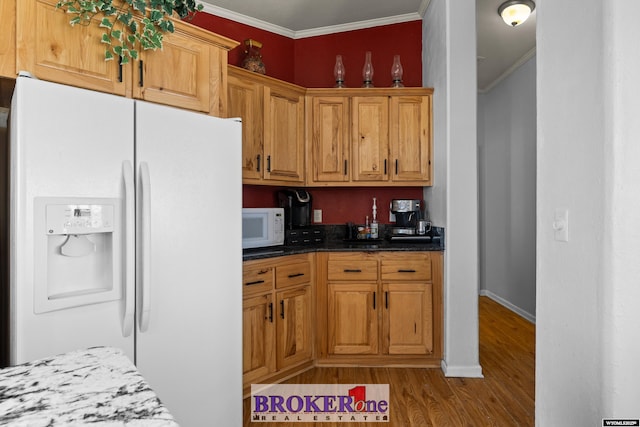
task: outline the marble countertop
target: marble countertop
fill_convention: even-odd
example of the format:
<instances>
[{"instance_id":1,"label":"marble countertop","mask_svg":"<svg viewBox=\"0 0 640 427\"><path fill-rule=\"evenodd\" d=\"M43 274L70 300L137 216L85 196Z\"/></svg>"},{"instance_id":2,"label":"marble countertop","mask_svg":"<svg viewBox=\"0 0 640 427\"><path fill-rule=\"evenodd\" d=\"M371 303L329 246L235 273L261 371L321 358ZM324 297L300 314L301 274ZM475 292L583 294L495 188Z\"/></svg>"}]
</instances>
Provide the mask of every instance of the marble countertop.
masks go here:
<instances>
[{"instance_id":1,"label":"marble countertop","mask_svg":"<svg viewBox=\"0 0 640 427\"><path fill-rule=\"evenodd\" d=\"M178 425L130 360L118 349L107 347L95 347L46 358L0 370L0 425L32 427L81 425L85 424L136 427L177 427Z\"/></svg>"}]
</instances>

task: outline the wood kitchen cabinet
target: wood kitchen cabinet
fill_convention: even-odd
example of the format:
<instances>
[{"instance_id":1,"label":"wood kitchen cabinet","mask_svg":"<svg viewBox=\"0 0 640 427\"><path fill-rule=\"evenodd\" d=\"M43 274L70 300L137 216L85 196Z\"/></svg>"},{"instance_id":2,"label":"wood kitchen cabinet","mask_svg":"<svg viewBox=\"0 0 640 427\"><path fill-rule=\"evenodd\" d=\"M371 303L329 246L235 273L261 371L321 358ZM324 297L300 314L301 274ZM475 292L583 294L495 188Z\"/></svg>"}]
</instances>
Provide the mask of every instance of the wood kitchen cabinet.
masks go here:
<instances>
[{"instance_id":1,"label":"wood kitchen cabinet","mask_svg":"<svg viewBox=\"0 0 640 427\"><path fill-rule=\"evenodd\" d=\"M0 29L0 77L15 78L16 74L16 4L14 0L2 0L0 3L0 17L2 17L2 29Z\"/></svg>"},{"instance_id":2,"label":"wood kitchen cabinet","mask_svg":"<svg viewBox=\"0 0 640 427\"><path fill-rule=\"evenodd\" d=\"M242 157L243 183L278 185L304 184L304 88L233 66L228 66L228 117L239 117L243 118L243 152Z\"/></svg>"},{"instance_id":3,"label":"wood kitchen cabinet","mask_svg":"<svg viewBox=\"0 0 640 427\"><path fill-rule=\"evenodd\" d=\"M226 86L227 52L239 43L179 20L174 20L175 32L164 34L162 51L140 51L140 60L122 66L117 60L104 61L105 45L99 41L105 29L99 27L97 17L94 25L70 27L68 14L55 8L56 0L22 0L17 2L17 69L27 71L41 79L104 92L141 99L221 116L226 115Z\"/></svg>"},{"instance_id":4,"label":"wood kitchen cabinet","mask_svg":"<svg viewBox=\"0 0 640 427\"><path fill-rule=\"evenodd\" d=\"M439 366L442 355L442 252L404 252L331 252L318 254L317 300L318 323L321 328L317 338L318 364L327 365L346 363L359 365L400 364L423 366Z\"/></svg>"},{"instance_id":5,"label":"wood kitchen cabinet","mask_svg":"<svg viewBox=\"0 0 640 427\"><path fill-rule=\"evenodd\" d=\"M314 318L312 301L314 289L314 254L305 254L243 262L243 383L245 395L249 393L251 383L275 381L311 366L313 358L314 330L312 323Z\"/></svg>"},{"instance_id":6,"label":"wood kitchen cabinet","mask_svg":"<svg viewBox=\"0 0 640 427\"><path fill-rule=\"evenodd\" d=\"M368 88L364 89L308 89L306 102L307 150L307 186L432 186L432 88Z\"/></svg>"},{"instance_id":7,"label":"wood kitchen cabinet","mask_svg":"<svg viewBox=\"0 0 640 427\"><path fill-rule=\"evenodd\" d=\"M276 367L275 350L275 330L273 321L274 311L274 306L271 293L262 295L243 298L243 381L248 384L275 371Z\"/></svg>"},{"instance_id":8,"label":"wood kitchen cabinet","mask_svg":"<svg viewBox=\"0 0 640 427\"><path fill-rule=\"evenodd\" d=\"M351 180L350 167L350 158L349 154L350 144L349 126L350 114L349 97L343 96L306 96L306 112L309 123L307 137L310 141L310 151L307 164L310 182L347 182Z\"/></svg>"},{"instance_id":9,"label":"wood kitchen cabinet","mask_svg":"<svg viewBox=\"0 0 640 427\"><path fill-rule=\"evenodd\" d=\"M124 96L131 87L127 82L130 78L130 67L121 67L117 61L104 61L105 45L100 42L104 28L99 27L97 17L94 25L78 25L72 28L69 24L70 17L61 10L56 9L56 0L17 0L17 70L28 72L40 79Z\"/></svg>"}]
</instances>

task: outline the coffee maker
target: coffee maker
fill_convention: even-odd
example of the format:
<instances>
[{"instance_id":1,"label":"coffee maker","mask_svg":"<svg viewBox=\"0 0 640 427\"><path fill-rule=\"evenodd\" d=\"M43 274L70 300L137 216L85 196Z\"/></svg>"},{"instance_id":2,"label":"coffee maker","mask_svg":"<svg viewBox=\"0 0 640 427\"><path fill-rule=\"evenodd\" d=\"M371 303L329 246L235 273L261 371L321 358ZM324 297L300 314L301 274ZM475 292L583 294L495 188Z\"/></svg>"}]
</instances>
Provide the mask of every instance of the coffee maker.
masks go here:
<instances>
[{"instance_id":1,"label":"coffee maker","mask_svg":"<svg viewBox=\"0 0 640 427\"><path fill-rule=\"evenodd\" d=\"M285 228L290 230L294 229L310 227L311 223L312 198L309 192L304 189L291 189L287 189L278 191L278 199L279 207L284 208L285 218Z\"/></svg>"},{"instance_id":2,"label":"coffee maker","mask_svg":"<svg viewBox=\"0 0 640 427\"><path fill-rule=\"evenodd\" d=\"M395 215L396 221L396 225L391 228L392 235L415 235L418 221L422 219L421 209L422 201L414 199L393 199L390 204L390 211Z\"/></svg>"}]
</instances>

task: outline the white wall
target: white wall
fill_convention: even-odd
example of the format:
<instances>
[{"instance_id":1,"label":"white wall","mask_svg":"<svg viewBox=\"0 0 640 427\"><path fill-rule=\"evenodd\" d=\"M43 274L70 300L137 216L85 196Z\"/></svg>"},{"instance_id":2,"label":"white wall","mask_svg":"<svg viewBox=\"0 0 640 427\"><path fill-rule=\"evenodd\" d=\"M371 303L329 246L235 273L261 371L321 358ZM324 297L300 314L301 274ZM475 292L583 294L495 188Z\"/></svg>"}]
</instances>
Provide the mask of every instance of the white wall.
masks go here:
<instances>
[{"instance_id":1,"label":"white wall","mask_svg":"<svg viewBox=\"0 0 640 427\"><path fill-rule=\"evenodd\" d=\"M424 69L423 82L425 86L434 87L434 161L435 172L434 187L424 190L433 223L446 227L444 279L445 334L443 370L446 376L478 377L482 375L479 359L478 321L478 232L476 122L476 33L475 0L432 0L423 19L423 55Z\"/></svg>"},{"instance_id":2,"label":"white wall","mask_svg":"<svg viewBox=\"0 0 640 427\"><path fill-rule=\"evenodd\" d=\"M536 366L536 424L540 426L557 425L599 425L601 417L640 417L640 389L637 385L639 374L640 346L638 339L640 288L640 235L638 223L640 216L640 162L639 85L640 59L637 53L640 28L633 21L640 13L640 4L634 0L611 0L604 5L600 0L539 0L537 10L537 90L538 108L537 195L537 343ZM558 206L570 209L569 242L561 243L553 240L553 212ZM571 16L572 25L567 25L567 16Z\"/></svg>"},{"instance_id":3,"label":"white wall","mask_svg":"<svg viewBox=\"0 0 640 427\"><path fill-rule=\"evenodd\" d=\"M640 417L640 388L637 383L640 378L640 341L639 337L640 313L638 306L640 302L640 119L640 79L640 56L638 52L640 29L637 24L637 18L640 14L640 3L633 0L617 1L605 11L605 51L604 62L609 65L605 70L604 90L607 107L605 111L607 134L605 138L607 149L605 163L608 170L606 185L605 212L605 252L606 256L603 304L603 405L602 414L606 417L622 416L626 415Z\"/></svg>"},{"instance_id":4,"label":"white wall","mask_svg":"<svg viewBox=\"0 0 640 427\"><path fill-rule=\"evenodd\" d=\"M530 320L535 321L535 307L536 289L535 284L536 188L536 61L534 57L524 63L489 92L478 96L478 130L480 261L480 283L481 295L488 295Z\"/></svg>"}]
</instances>

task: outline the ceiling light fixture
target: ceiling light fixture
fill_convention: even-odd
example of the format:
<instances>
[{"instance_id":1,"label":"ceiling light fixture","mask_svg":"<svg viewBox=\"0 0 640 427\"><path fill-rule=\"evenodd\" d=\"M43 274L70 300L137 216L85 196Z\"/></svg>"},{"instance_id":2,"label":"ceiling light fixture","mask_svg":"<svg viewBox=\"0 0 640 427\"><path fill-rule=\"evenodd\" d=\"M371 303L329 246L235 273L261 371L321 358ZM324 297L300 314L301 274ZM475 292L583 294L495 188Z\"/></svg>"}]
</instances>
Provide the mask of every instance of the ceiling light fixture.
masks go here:
<instances>
[{"instance_id":1,"label":"ceiling light fixture","mask_svg":"<svg viewBox=\"0 0 640 427\"><path fill-rule=\"evenodd\" d=\"M526 21L535 8L535 3L530 0L510 0L505 2L499 7L498 12L499 14L507 25L514 27L519 25Z\"/></svg>"}]
</instances>

